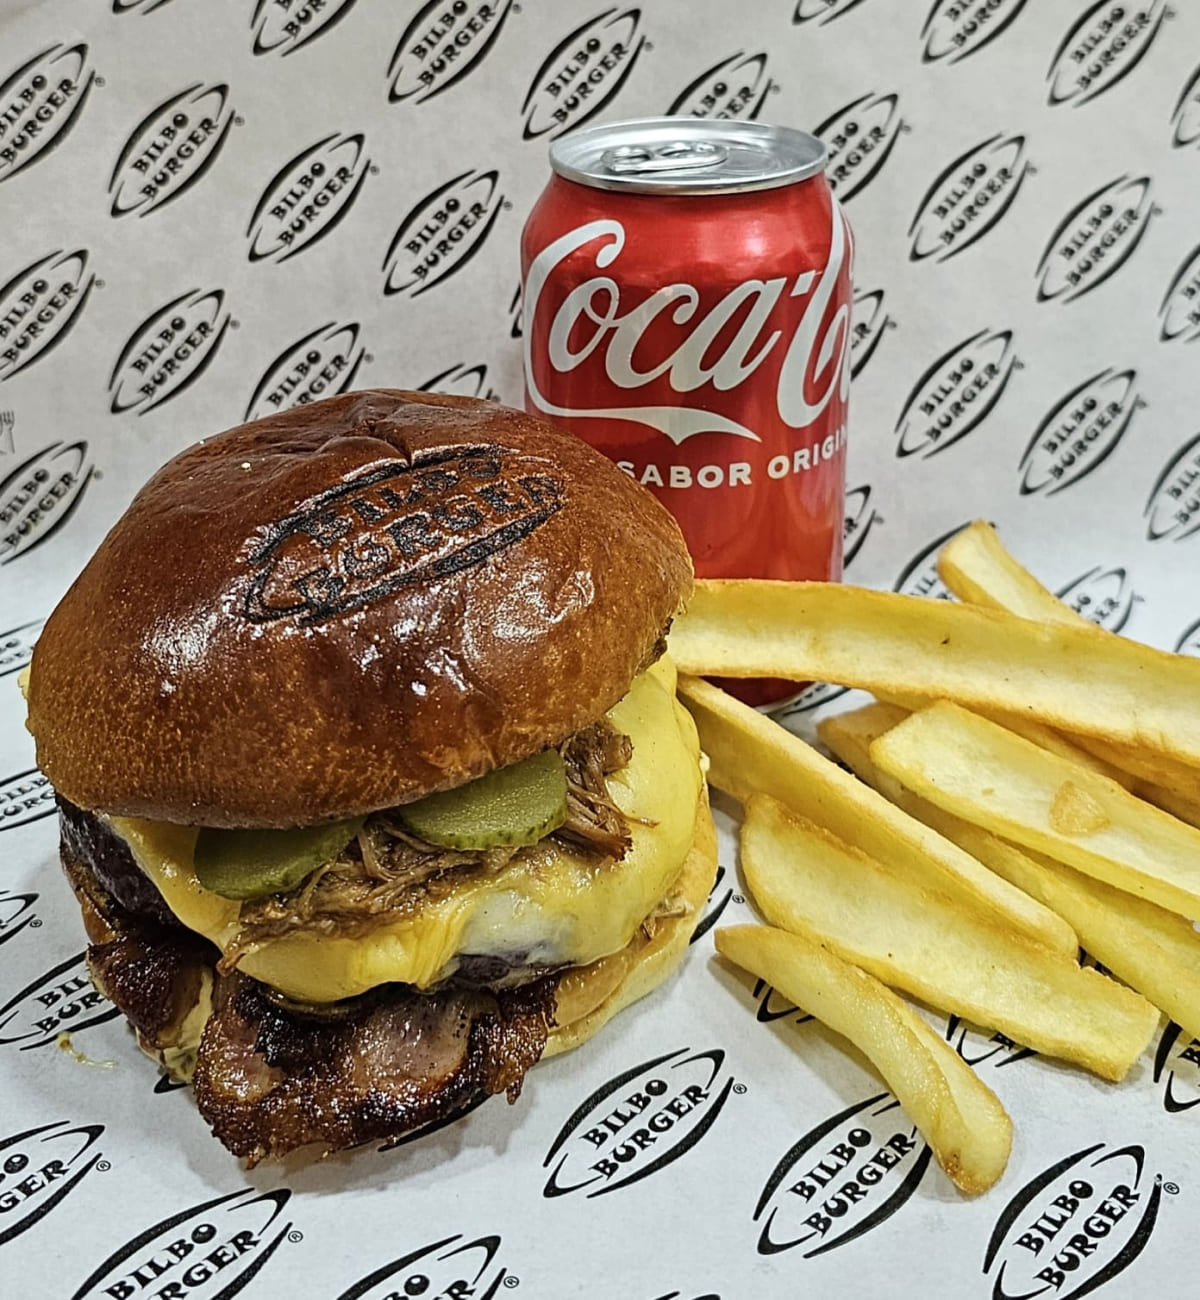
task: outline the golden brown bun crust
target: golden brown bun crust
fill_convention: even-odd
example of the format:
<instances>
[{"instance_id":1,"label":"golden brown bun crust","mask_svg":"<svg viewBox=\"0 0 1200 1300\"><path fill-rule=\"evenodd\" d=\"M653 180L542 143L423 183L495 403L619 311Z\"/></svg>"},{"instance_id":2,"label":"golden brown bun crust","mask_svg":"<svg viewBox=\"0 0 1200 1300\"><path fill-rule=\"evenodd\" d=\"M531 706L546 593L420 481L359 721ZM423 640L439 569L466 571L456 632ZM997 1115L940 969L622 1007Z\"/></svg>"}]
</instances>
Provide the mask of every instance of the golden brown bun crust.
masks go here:
<instances>
[{"instance_id":1,"label":"golden brown bun crust","mask_svg":"<svg viewBox=\"0 0 1200 1300\"><path fill-rule=\"evenodd\" d=\"M191 824L285 826L365 813L457 785L562 739L609 709L654 656L660 636L691 587L690 561L676 524L654 498L587 445L524 413L478 399L378 390L347 394L230 430L180 454L143 488L51 616L34 651L28 716L40 767L63 796L87 809Z\"/></svg>"}]
</instances>

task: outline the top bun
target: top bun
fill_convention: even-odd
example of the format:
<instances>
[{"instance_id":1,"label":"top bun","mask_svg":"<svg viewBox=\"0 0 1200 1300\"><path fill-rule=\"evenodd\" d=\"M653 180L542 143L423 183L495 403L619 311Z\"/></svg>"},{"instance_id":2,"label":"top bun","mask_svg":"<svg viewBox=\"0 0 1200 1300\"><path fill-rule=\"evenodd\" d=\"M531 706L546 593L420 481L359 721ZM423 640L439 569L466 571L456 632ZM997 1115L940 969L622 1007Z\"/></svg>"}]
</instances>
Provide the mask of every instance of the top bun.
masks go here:
<instances>
[{"instance_id":1,"label":"top bun","mask_svg":"<svg viewBox=\"0 0 1200 1300\"><path fill-rule=\"evenodd\" d=\"M692 565L671 515L645 490L580 440L522 412L480 400L376 389L347 394L240 426L190 448L163 467L138 494L46 623L33 654L28 715L40 767L62 796L87 809L189 824L283 827L363 814L457 785L558 742L607 711L659 652L665 628L690 590Z\"/></svg>"}]
</instances>

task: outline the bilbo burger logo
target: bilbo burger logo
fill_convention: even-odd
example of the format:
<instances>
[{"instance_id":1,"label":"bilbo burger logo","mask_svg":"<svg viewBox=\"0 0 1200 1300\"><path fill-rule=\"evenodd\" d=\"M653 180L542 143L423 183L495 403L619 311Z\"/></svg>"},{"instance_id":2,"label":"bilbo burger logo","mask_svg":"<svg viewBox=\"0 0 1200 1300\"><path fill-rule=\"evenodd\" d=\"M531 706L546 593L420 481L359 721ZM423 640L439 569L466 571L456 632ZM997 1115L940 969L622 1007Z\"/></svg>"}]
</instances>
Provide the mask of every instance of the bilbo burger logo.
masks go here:
<instances>
[{"instance_id":1,"label":"bilbo burger logo","mask_svg":"<svg viewBox=\"0 0 1200 1300\"><path fill-rule=\"evenodd\" d=\"M1200 65L1189 78L1182 91L1172 114L1173 144L1177 147L1187 147L1200 140Z\"/></svg>"},{"instance_id":2,"label":"bilbo burger logo","mask_svg":"<svg viewBox=\"0 0 1200 1300\"><path fill-rule=\"evenodd\" d=\"M848 692L850 688L830 683L815 683L807 687L783 712L781 716L785 719L797 714L812 712L817 709L838 699Z\"/></svg>"},{"instance_id":3,"label":"bilbo burger logo","mask_svg":"<svg viewBox=\"0 0 1200 1300\"><path fill-rule=\"evenodd\" d=\"M38 619L20 625L4 632L0 632L0 677L19 671L30 662L34 645L44 624L44 619Z\"/></svg>"},{"instance_id":4,"label":"bilbo burger logo","mask_svg":"<svg viewBox=\"0 0 1200 1300\"><path fill-rule=\"evenodd\" d=\"M42 923L33 910L39 896L35 893L11 893L0 888L0 945L6 943L27 928L38 928Z\"/></svg>"},{"instance_id":5,"label":"bilbo burger logo","mask_svg":"<svg viewBox=\"0 0 1200 1300\"><path fill-rule=\"evenodd\" d=\"M67 1120L46 1124L0 1139L0 1247L20 1235L41 1220L69 1195L93 1169L103 1173L110 1167L97 1146L104 1132L102 1124L72 1126Z\"/></svg>"},{"instance_id":6,"label":"bilbo burger logo","mask_svg":"<svg viewBox=\"0 0 1200 1300\"><path fill-rule=\"evenodd\" d=\"M432 98L462 80L488 53L499 36L514 5L512 0L429 0L416 14L399 38L389 69L388 99L393 103L408 101L418 104Z\"/></svg>"},{"instance_id":7,"label":"bilbo burger logo","mask_svg":"<svg viewBox=\"0 0 1200 1300\"><path fill-rule=\"evenodd\" d=\"M489 384L486 363L481 363L471 366L461 363L442 371L417 385L417 390L498 401L499 395Z\"/></svg>"},{"instance_id":8,"label":"bilbo burger logo","mask_svg":"<svg viewBox=\"0 0 1200 1300\"><path fill-rule=\"evenodd\" d=\"M18 1045L21 1051L43 1048L55 1043L59 1034L65 1031L73 1035L113 1019L121 1014L93 985L86 966L85 954L81 952L58 964L22 989L0 1009L0 1046Z\"/></svg>"},{"instance_id":9,"label":"bilbo burger logo","mask_svg":"<svg viewBox=\"0 0 1200 1300\"><path fill-rule=\"evenodd\" d=\"M482 247L507 202L500 188L499 174L495 170L462 172L422 199L402 220L384 256L384 295L404 294L415 298L462 269Z\"/></svg>"},{"instance_id":10,"label":"bilbo burger logo","mask_svg":"<svg viewBox=\"0 0 1200 1300\"><path fill-rule=\"evenodd\" d=\"M333 134L324 137L289 160L269 182L248 222L249 261L281 263L288 260L329 234L349 214L370 170L363 134Z\"/></svg>"},{"instance_id":11,"label":"bilbo burger logo","mask_svg":"<svg viewBox=\"0 0 1200 1300\"><path fill-rule=\"evenodd\" d=\"M793 15L793 23L798 25L817 19L820 25L825 25L860 5L865 0L797 0Z\"/></svg>"},{"instance_id":12,"label":"bilbo burger logo","mask_svg":"<svg viewBox=\"0 0 1200 1300\"><path fill-rule=\"evenodd\" d=\"M870 93L847 104L816 127L814 134L825 143L828 153L825 171L830 187L840 201L845 202L867 186L886 162L904 126L899 110L897 94Z\"/></svg>"},{"instance_id":13,"label":"bilbo burger logo","mask_svg":"<svg viewBox=\"0 0 1200 1300\"><path fill-rule=\"evenodd\" d=\"M51 538L66 524L81 501L95 469L87 460L87 442L66 443L55 442L21 464L0 482L0 565L10 563Z\"/></svg>"},{"instance_id":14,"label":"bilbo burger logo","mask_svg":"<svg viewBox=\"0 0 1200 1300\"><path fill-rule=\"evenodd\" d=\"M1057 592L1059 599L1091 622L1112 632L1120 632L1129 620L1135 604L1142 599L1134 590L1126 570L1121 567L1105 569L1097 565L1070 582Z\"/></svg>"},{"instance_id":15,"label":"bilbo burger logo","mask_svg":"<svg viewBox=\"0 0 1200 1300\"><path fill-rule=\"evenodd\" d=\"M257 0L251 20L254 55L278 54L287 56L329 30L350 12L357 0Z\"/></svg>"},{"instance_id":16,"label":"bilbo burger logo","mask_svg":"<svg viewBox=\"0 0 1200 1300\"><path fill-rule=\"evenodd\" d=\"M60 143L84 106L95 76L88 64L88 47L82 43L71 47L56 43L14 70L0 86L0 181L12 177Z\"/></svg>"},{"instance_id":17,"label":"bilbo burger logo","mask_svg":"<svg viewBox=\"0 0 1200 1300\"><path fill-rule=\"evenodd\" d=\"M253 392L244 417L248 421L344 392L353 387L359 368L365 358L365 350L360 338L361 326L356 322L345 323L329 322L290 345L272 361Z\"/></svg>"},{"instance_id":18,"label":"bilbo burger logo","mask_svg":"<svg viewBox=\"0 0 1200 1300\"><path fill-rule=\"evenodd\" d=\"M95 279L88 269L88 253L82 249L69 252L57 250L25 267L0 288L0 381L9 379L43 356L64 340L86 302Z\"/></svg>"},{"instance_id":19,"label":"bilbo burger logo","mask_svg":"<svg viewBox=\"0 0 1200 1300\"><path fill-rule=\"evenodd\" d=\"M1159 310L1161 325L1160 339L1165 342L1177 340L1188 342L1200 340L1200 245L1187 256L1172 279Z\"/></svg>"},{"instance_id":20,"label":"bilbo burger logo","mask_svg":"<svg viewBox=\"0 0 1200 1300\"><path fill-rule=\"evenodd\" d=\"M944 545L967 526L965 522L939 536L920 550L901 571L894 585L894 590L899 593L940 599L953 599L952 595L939 576L937 568L938 555Z\"/></svg>"},{"instance_id":21,"label":"bilbo burger logo","mask_svg":"<svg viewBox=\"0 0 1200 1300\"><path fill-rule=\"evenodd\" d=\"M995 226L1013 203L1030 168L1022 136L1003 137L996 134L954 160L935 180L921 200L908 232L911 241L910 260L945 261L974 244Z\"/></svg>"},{"instance_id":22,"label":"bilbo burger logo","mask_svg":"<svg viewBox=\"0 0 1200 1300\"><path fill-rule=\"evenodd\" d=\"M0 783L0 831L24 825L50 815L56 810L54 791L46 777L38 769L34 768L17 773Z\"/></svg>"},{"instance_id":23,"label":"bilbo burger logo","mask_svg":"<svg viewBox=\"0 0 1200 1300\"><path fill-rule=\"evenodd\" d=\"M852 377L857 378L874 354L886 330L894 327L894 322L885 309L885 294L883 289L870 291L860 290L855 293L852 304L852 317L850 337L850 360Z\"/></svg>"},{"instance_id":24,"label":"bilbo burger logo","mask_svg":"<svg viewBox=\"0 0 1200 1300\"><path fill-rule=\"evenodd\" d=\"M924 46L921 60L926 63L944 61L949 64L956 63L981 49L1001 34L1025 7L1026 0L935 0L921 33Z\"/></svg>"},{"instance_id":25,"label":"bilbo burger logo","mask_svg":"<svg viewBox=\"0 0 1200 1300\"><path fill-rule=\"evenodd\" d=\"M1098 1143L1067 1156L1033 1178L1011 1200L998 1219L985 1253L983 1272L992 1278L992 1300L1030 1300L1034 1297L1052 1296L1057 1300L1071 1300L1097 1290L1130 1267L1149 1243L1163 1193L1176 1194L1176 1185L1146 1173L1144 1148L1134 1145L1118 1148Z\"/></svg>"},{"instance_id":26,"label":"bilbo burger logo","mask_svg":"<svg viewBox=\"0 0 1200 1300\"><path fill-rule=\"evenodd\" d=\"M1154 1064L1154 1081L1163 1083L1162 1099L1164 1108L1168 1113L1182 1113L1200 1105L1200 1041L1185 1033L1177 1023L1170 1022L1164 1029L1156 1049Z\"/></svg>"},{"instance_id":27,"label":"bilbo burger logo","mask_svg":"<svg viewBox=\"0 0 1200 1300\"><path fill-rule=\"evenodd\" d=\"M110 211L114 218L135 212L142 217L184 193L204 175L216 160L235 118L226 86L195 83L159 104L134 129L118 157L109 181Z\"/></svg>"},{"instance_id":28,"label":"bilbo burger logo","mask_svg":"<svg viewBox=\"0 0 1200 1300\"><path fill-rule=\"evenodd\" d=\"M1067 214L1051 236L1037 268L1039 302L1056 299L1068 302L1091 291L1118 271L1139 245L1152 217L1158 210L1152 202L1150 178L1122 176L1092 193Z\"/></svg>"},{"instance_id":29,"label":"bilbo burger logo","mask_svg":"<svg viewBox=\"0 0 1200 1300\"><path fill-rule=\"evenodd\" d=\"M1052 496L1076 483L1099 467L1114 451L1127 431L1135 413L1144 403L1135 390L1136 372L1129 370L1119 372L1110 367L1089 378L1063 398L1043 419L1025 450L1020 463L1022 495L1041 494Z\"/></svg>"},{"instance_id":30,"label":"bilbo burger logo","mask_svg":"<svg viewBox=\"0 0 1200 1300\"><path fill-rule=\"evenodd\" d=\"M1175 653L1196 657L1200 657L1200 618L1187 628L1181 635L1175 647Z\"/></svg>"},{"instance_id":31,"label":"bilbo burger logo","mask_svg":"<svg viewBox=\"0 0 1200 1300\"><path fill-rule=\"evenodd\" d=\"M917 454L926 459L947 449L977 428L997 404L1019 362L1014 352L1011 331L991 331L982 329L938 358L921 376L909 394L896 425L896 455L902 458Z\"/></svg>"},{"instance_id":32,"label":"bilbo burger logo","mask_svg":"<svg viewBox=\"0 0 1200 1300\"><path fill-rule=\"evenodd\" d=\"M224 303L224 291L194 289L163 305L138 325L119 355L109 380L110 408L114 414L136 411L140 416L176 396L201 376L212 362L232 321Z\"/></svg>"},{"instance_id":33,"label":"bilbo burger logo","mask_svg":"<svg viewBox=\"0 0 1200 1300\"><path fill-rule=\"evenodd\" d=\"M707 119L755 119L760 113L768 95L777 89L767 70L767 53L748 54L739 51L704 71L679 94L667 110L667 114Z\"/></svg>"},{"instance_id":34,"label":"bilbo burger logo","mask_svg":"<svg viewBox=\"0 0 1200 1300\"><path fill-rule=\"evenodd\" d=\"M1009 1065L1036 1055L1033 1050L1022 1046L999 1031L991 1032L979 1029L954 1014L948 1018L945 1034L946 1039L965 1062L974 1068L985 1064L997 1068Z\"/></svg>"},{"instance_id":35,"label":"bilbo burger logo","mask_svg":"<svg viewBox=\"0 0 1200 1300\"><path fill-rule=\"evenodd\" d=\"M429 1300L452 1300L455 1296L475 1300L493 1300L504 1291L519 1285L519 1278L494 1262L502 1244L498 1234L468 1241L459 1233L423 1246L367 1275L341 1294L338 1300L399 1300L403 1297L425 1297Z\"/></svg>"},{"instance_id":36,"label":"bilbo burger logo","mask_svg":"<svg viewBox=\"0 0 1200 1300\"><path fill-rule=\"evenodd\" d=\"M857 1238L892 1217L914 1193L928 1167L932 1153L892 1095L878 1094L833 1116L796 1142L778 1162L761 1191L752 1219L759 1225L757 1251L766 1256L798 1248L805 1259L823 1254Z\"/></svg>"},{"instance_id":37,"label":"bilbo burger logo","mask_svg":"<svg viewBox=\"0 0 1200 1300\"><path fill-rule=\"evenodd\" d=\"M1115 85L1137 66L1148 51L1170 11L1165 0L1145 0L1139 4L1101 0L1088 8L1070 27L1054 54L1048 75L1049 101L1052 105L1071 103L1077 106L1087 103Z\"/></svg>"},{"instance_id":38,"label":"bilbo burger logo","mask_svg":"<svg viewBox=\"0 0 1200 1300\"><path fill-rule=\"evenodd\" d=\"M126 1300L146 1294L146 1288L154 1285L154 1297L194 1300L224 1300L237 1294L263 1269L284 1241L294 1242L302 1239L291 1221L282 1221L292 1192L285 1188L265 1191L249 1188L209 1200L163 1219L133 1238L103 1262L72 1295L72 1300Z\"/></svg>"},{"instance_id":39,"label":"bilbo burger logo","mask_svg":"<svg viewBox=\"0 0 1200 1300\"><path fill-rule=\"evenodd\" d=\"M652 1175L685 1155L713 1125L732 1092L746 1091L728 1073L722 1049L694 1052L683 1048L639 1064L602 1085L578 1107L559 1132L545 1157L544 1166L551 1169L542 1195L550 1199L586 1190L588 1198L610 1193Z\"/></svg>"},{"instance_id":40,"label":"bilbo burger logo","mask_svg":"<svg viewBox=\"0 0 1200 1300\"><path fill-rule=\"evenodd\" d=\"M553 49L536 72L522 104L523 135L526 140L555 137L592 119L619 91L632 71L646 43L642 28L641 10L631 9L620 11L614 7L605 10L573 31Z\"/></svg>"},{"instance_id":41,"label":"bilbo burger logo","mask_svg":"<svg viewBox=\"0 0 1200 1300\"><path fill-rule=\"evenodd\" d=\"M863 485L846 491L845 497L843 535L844 565L848 568L862 548L874 524L882 519L871 502L873 489L868 485Z\"/></svg>"},{"instance_id":42,"label":"bilbo burger logo","mask_svg":"<svg viewBox=\"0 0 1200 1300\"><path fill-rule=\"evenodd\" d=\"M1153 485L1145 511L1147 519L1147 536L1150 541L1180 540L1200 531L1200 433L1181 446L1169 460Z\"/></svg>"}]
</instances>

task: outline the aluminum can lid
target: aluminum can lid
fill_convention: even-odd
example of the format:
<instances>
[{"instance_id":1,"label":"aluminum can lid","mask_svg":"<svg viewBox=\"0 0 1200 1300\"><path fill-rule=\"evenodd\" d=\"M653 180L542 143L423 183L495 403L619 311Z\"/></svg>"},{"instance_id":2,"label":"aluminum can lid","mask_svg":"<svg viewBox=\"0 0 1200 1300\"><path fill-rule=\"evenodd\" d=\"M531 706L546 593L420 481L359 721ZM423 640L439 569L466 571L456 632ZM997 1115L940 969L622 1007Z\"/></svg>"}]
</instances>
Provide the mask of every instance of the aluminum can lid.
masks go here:
<instances>
[{"instance_id":1,"label":"aluminum can lid","mask_svg":"<svg viewBox=\"0 0 1200 1300\"><path fill-rule=\"evenodd\" d=\"M550 163L555 172L566 179L595 188L665 195L694 195L747 192L787 186L822 173L827 153L820 139L796 129L751 121L661 117L594 125L565 135L550 144Z\"/></svg>"}]
</instances>

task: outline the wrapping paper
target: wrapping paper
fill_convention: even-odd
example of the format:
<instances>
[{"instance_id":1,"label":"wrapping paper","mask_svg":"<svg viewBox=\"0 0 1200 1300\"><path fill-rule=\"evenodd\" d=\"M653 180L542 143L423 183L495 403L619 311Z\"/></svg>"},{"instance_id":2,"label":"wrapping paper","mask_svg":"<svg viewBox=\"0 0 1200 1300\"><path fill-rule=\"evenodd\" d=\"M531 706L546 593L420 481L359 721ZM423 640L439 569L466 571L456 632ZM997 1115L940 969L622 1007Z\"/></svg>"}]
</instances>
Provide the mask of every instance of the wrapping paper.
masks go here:
<instances>
[{"instance_id":1,"label":"wrapping paper","mask_svg":"<svg viewBox=\"0 0 1200 1300\"><path fill-rule=\"evenodd\" d=\"M956 1192L871 1068L812 1020L713 958L712 924L749 918L735 866L736 807L719 805L723 869L682 974L581 1051L538 1067L515 1108L497 1100L411 1145L245 1171L209 1137L186 1091L167 1087L85 973L79 916L57 867L52 799L25 731L15 677L52 605L152 468L198 437L251 416L355 386L388 384L521 399L517 243L522 221L547 176L547 142L581 122L671 112L755 117L816 130L830 145L830 174L858 239L847 514L848 579L939 596L931 552L972 517L992 518L1018 556L1090 618L1150 643L1200 654L1200 8L1180 0L759 0L759 4L516 0L0 0L0 1169L0 1288L6 1296L520 1296L744 1300L788 1296L1191 1296L1196 1288L1200 1047L1168 1024L1125 1084L1110 1087L969 1026L937 1022L1005 1101L1016 1123L1013 1159L1000 1185L974 1202ZM786 719L797 730L854 698L816 687ZM82 1061L55 1045L64 1029Z\"/></svg>"}]
</instances>

